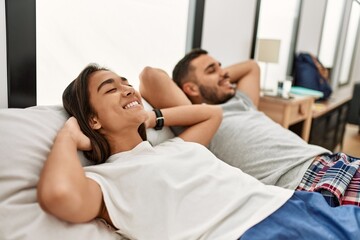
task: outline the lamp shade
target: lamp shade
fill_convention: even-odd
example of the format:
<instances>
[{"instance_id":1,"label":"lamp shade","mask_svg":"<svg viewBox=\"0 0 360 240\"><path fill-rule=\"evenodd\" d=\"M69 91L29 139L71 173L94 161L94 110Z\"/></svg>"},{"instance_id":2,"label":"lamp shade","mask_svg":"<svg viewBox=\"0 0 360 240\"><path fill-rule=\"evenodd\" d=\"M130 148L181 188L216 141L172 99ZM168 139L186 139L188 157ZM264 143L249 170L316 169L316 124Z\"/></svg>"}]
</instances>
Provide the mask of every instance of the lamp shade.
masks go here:
<instances>
[{"instance_id":1,"label":"lamp shade","mask_svg":"<svg viewBox=\"0 0 360 240\"><path fill-rule=\"evenodd\" d=\"M257 42L257 60L260 61L270 63L278 63L280 46L281 40L275 39L258 39Z\"/></svg>"}]
</instances>

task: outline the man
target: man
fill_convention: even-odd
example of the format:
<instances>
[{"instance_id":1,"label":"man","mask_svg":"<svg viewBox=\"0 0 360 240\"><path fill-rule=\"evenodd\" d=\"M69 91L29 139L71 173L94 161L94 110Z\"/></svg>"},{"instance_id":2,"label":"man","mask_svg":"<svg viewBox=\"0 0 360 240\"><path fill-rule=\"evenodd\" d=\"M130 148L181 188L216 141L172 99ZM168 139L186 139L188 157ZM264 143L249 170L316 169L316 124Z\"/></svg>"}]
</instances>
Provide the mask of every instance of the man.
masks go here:
<instances>
[{"instance_id":1,"label":"man","mask_svg":"<svg viewBox=\"0 0 360 240\"><path fill-rule=\"evenodd\" d=\"M256 108L259 101L259 68L253 60L237 64L222 69L221 64L201 49L194 49L178 62L173 71L173 79L180 88L170 81L166 73L158 69L145 68L141 75L140 91L142 95L153 107L162 108L178 105L207 103L208 104L221 104L224 113L222 124L208 147L215 155L230 165L237 167L266 184L292 189L321 192L332 206L343 204L351 204L360 205L359 188L357 183L353 187L353 179L360 177L359 168L359 160L342 154L329 155L332 153L324 148L306 143L299 136L277 124ZM349 183L352 187L348 188Z\"/></svg>"}]
</instances>

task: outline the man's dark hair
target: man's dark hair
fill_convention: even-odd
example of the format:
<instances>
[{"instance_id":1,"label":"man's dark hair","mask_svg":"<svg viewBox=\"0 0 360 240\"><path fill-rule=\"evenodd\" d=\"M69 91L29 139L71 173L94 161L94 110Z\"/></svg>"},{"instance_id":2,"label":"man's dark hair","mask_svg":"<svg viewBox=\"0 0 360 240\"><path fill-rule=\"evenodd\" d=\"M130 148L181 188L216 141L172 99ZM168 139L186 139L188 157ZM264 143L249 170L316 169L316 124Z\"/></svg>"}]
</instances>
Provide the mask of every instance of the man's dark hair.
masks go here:
<instances>
[{"instance_id":1,"label":"man's dark hair","mask_svg":"<svg viewBox=\"0 0 360 240\"><path fill-rule=\"evenodd\" d=\"M108 69L101 67L96 64L89 64L86 68L82 70L78 77L69 84L64 91L62 97L63 101L63 105L65 109L70 116L74 116L77 120L81 130L91 141L92 149L88 151L84 151L84 156L95 164L104 163L111 154L109 144L105 137L98 131L94 130L90 125L90 119L96 114L90 102L89 85L89 79L92 74L98 71L109 71ZM138 131L143 140L146 140L146 132L145 125L141 124Z\"/></svg>"},{"instance_id":2,"label":"man's dark hair","mask_svg":"<svg viewBox=\"0 0 360 240\"><path fill-rule=\"evenodd\" d=\"M174 68L172 73L172 77L175 83L181 88L190 71L192 70L190 65L191 61L195 59L201 55L207 54L209 53L205 50L198 48L194 49L188 53L178 62Z\"/></svg>"}]
</instances>

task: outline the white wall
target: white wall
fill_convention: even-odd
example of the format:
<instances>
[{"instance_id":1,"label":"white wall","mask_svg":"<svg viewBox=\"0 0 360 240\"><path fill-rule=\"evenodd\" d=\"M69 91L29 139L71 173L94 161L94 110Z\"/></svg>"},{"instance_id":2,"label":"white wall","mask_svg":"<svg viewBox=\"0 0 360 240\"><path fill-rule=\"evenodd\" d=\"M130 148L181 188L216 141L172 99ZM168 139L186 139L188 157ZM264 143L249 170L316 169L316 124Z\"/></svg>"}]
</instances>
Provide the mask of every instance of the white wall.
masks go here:
<instances>
[{"instance_id":1,"label":"white wall","mask_svg":"<svg viewBox=\"0 0 360 240\"><path fill-rule=\"evenodd\" d=\"M74 79L89 62L96 62L113 70L117 73L128 78L131 84L138 88L138 75L143 68L148 65L162 68L170 74L174 65L185 54L188 10L189 1L167 0L104 0L100 2L96 0L64 0L60 1L36 0L37 32L37 105L44 105L61 104L61 95L63 90L70 81Z\"/></svg>"},{"instance_id":2,"label":"white wall","mask_svg":"<svg viewBox=\"0 0 360 240\"><path fill-rule=\"evenodd\" d=\"M62 90L80 71L89 61L95 61L112 69L129 78L136 87L139 72L146 64L163 68L170 73L174 64L185 52L187 24L189 1L165 0L156 0L152 1L142 0L104 0L101 5L95 0L69 0L57 1L37 0L37 40L38 104L58 104L61 99ZM249 58L251 49L256 0L206 0L203 34L203 47L226 65ZM318 53L321 23L322 16L326 0L303 0L303 6L296 51L307 51ZM5 0L0 0L0 108L7 107L6 37L5 24ZM360 68L353 67L353 80L360 81ZM360 60L360 47L358 46L355 59L355 66L359 66Z\"/></svg>"},{"instance_id":3,"label":"white wall","mask_svg":"<svg viewBox=\"0 0 360 240\"><path fill-rule=\"evenodd\" d=\"M7 108L8 104L7 87L7 70L6 51L6 27L5 22L6 24L5 17L5 0L0 0L0 108Z\"/></svg>"},{"instance_id":4,"label":"white wall","mask_svg":"<svg viewBox=\"0 0 360 240\"><path fill-rule=\"evenodd\" d=\"M253 34L256 0L225 0L221 1L213 0L206 0L205 7L202 44L202 48L208 50L210 54L221 61L224 66L250 58L250 54ZM296 53L303 52L309 52L318 55L320 50L320 46L323 23L326 9L327 0L303 0L297 39ZM356 81L360 81L360 68L354 67L352 76ZM360 51L358 46L354 66L359 66L360 58ZM350 3L353 0L345 0ZM336 89L335 82L333 88ZM339 53L337 57L342 56Z\"/></svg>"},{"instance_id":5,"label":"white wall","mask_svg":"<svg viewBox=\"0 0 360 240\"><path fill-rule=\"evenodd\" d=\"M205 7L203 27L202 38L202 48L208 51L212 56L221 61L224 66L248 59L250 58L254 27L256 4L256 0L206 0Z\"/></svg>"}]
</instances>

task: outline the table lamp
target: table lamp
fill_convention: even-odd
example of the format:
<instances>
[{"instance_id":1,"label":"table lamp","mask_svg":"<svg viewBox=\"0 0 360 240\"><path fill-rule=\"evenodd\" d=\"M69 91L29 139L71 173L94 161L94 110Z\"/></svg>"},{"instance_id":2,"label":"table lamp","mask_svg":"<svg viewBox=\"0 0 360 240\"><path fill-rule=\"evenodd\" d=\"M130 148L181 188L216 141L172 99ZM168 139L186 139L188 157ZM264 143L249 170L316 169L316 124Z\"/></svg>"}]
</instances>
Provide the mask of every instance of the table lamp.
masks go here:
<instances>
[{"instance_id":1,"label":"table lamp","mask_svg":"<svg viewBox=\"0 0 360 240\"><path fill-rule=\"evenodd\" d=\"M267 68L269 63L278 63L279 58L280 46L281 40L277 39L258 39L257 42L257 60L265 63L265 69L263 87L261 91L266 92L270 90L266 88Z\"/></svg>"}]
</instances>

